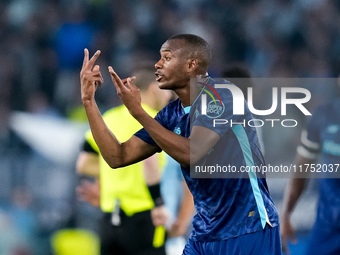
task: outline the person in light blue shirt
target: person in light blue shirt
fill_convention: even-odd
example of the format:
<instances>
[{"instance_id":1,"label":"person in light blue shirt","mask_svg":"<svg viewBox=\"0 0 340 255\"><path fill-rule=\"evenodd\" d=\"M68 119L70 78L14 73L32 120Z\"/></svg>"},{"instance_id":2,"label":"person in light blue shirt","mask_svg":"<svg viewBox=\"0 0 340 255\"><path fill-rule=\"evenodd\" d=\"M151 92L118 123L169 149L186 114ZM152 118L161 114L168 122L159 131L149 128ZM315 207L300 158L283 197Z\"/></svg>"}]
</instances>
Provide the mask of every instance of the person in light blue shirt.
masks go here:
<instances>
[{"instance_id":1,"label":"person in light blue shirt","mask_svg":"<svg viewBox=\"0 0 340 255\"><path fill-rule=\"evenodd\" d=\"M186 242L186 233L193 214L194 207L192 195L188 189L183 177L180 166L174 159L167 155L167 163L161 178L161 192L164 202L164 204L169 213L169 217L166 225L165 226L168 231L168 237L165 244L167 255L176 255L182 252Z\"/></svg>"}]
</instances>

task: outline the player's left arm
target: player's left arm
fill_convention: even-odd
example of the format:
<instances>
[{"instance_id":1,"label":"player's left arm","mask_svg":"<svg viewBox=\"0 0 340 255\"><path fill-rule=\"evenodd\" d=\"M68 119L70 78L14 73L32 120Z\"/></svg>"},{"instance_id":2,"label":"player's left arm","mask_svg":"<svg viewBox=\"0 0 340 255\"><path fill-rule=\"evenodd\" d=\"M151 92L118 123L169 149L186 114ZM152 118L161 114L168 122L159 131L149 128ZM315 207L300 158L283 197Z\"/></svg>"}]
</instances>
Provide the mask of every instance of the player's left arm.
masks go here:
<instances>
[{"instance_id":1,"label":"player's left arm","mask_svg":"<svg viewBox=\"0 0 340 255\"><path fill-rule=\"evenodd\" d=\"M186 138L166 129L158 122L146 113L141 106L141 98L139 90L133 83L129 77L127 80L127 85L124 85L118 75L113 71L112 67L109 67L109 71L113 82L121 99L131 114L145 129L159 147L184 167L188 167L192 164L195 163L213 147L221 137L218 134L208 128L197 126L193 127L190 138Z\"/></svg>"}]
</instances>

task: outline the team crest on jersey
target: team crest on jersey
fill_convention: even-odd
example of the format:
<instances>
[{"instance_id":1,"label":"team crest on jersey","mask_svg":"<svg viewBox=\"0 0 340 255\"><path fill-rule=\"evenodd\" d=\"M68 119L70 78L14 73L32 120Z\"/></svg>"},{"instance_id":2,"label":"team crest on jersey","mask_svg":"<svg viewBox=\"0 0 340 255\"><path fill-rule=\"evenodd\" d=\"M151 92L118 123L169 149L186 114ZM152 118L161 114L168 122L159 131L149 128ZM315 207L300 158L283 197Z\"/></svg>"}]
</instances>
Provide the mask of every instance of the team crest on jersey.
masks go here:
<instances>
[{"instance_id":1,"label":"team crest on jersey","mask_svg":"<svg viewBox=\"0 0 340 255\"><path fill-rule=\"evenodd\" d=\"M222 101L217 103L213 101L210 101L207 106L206 113L206 115L210 118L217 118L221 116L224 112L225 110L225 106Z\"/></svg>"},{"instance_id":2,"label":"team crest on jersey","mask_svg":"<svg viewBox=\"0 0 340 255\"><path fill-rule=\"evenodd\" d=\"M181 130L180 127L176 127L173 132L179 135L181 134Z\"/></svg>"}]
</instances>

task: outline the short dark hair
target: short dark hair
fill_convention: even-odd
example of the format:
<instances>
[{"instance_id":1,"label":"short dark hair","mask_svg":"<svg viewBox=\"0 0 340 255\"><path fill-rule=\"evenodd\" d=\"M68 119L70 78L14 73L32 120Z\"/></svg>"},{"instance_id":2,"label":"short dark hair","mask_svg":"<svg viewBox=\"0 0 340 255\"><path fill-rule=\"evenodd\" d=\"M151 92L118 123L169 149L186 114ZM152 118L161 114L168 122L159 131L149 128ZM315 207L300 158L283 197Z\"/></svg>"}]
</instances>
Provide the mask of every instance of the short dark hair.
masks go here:
<instances>
[{"instance_id":1,"label":"short dark hair","mask_svg":"<svg viewBox=\"0 0 340 255\"><path fill-rule=\"evenodd\" d=\"M190 53L192 54L199 59L201 67L207 70L210 64L212 58L212 54L211 49L207 41L200 37L196 35L192 34L179 34L171 37L166 41L173 40L183 40L190 48Z\"/></svg>"}]
</instances>

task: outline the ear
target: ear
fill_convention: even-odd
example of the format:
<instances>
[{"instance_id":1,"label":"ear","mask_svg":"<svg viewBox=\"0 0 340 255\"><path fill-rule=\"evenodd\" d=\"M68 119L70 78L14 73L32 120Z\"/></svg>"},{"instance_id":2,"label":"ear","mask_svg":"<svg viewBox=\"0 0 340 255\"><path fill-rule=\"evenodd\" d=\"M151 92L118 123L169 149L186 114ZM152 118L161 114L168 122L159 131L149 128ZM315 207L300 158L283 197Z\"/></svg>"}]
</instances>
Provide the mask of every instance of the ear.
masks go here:
<instances>
[{"instance_id":1,"label":"ear","mask_svg":"<svg viewBox=\"0 0 340 255\"><path fill-rule=\"evenodd\" d=\"M193 59L188 59L187 66L187 70L188 72L192 72L196 70L198 67L198 60L195 58L191 58Z\"/></svg>"}]
</instances>

